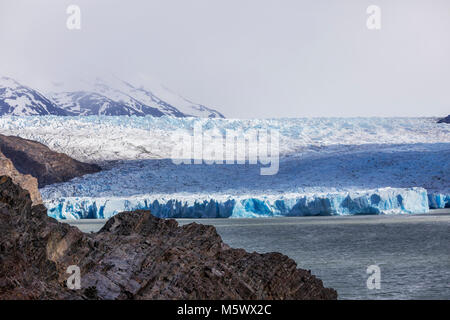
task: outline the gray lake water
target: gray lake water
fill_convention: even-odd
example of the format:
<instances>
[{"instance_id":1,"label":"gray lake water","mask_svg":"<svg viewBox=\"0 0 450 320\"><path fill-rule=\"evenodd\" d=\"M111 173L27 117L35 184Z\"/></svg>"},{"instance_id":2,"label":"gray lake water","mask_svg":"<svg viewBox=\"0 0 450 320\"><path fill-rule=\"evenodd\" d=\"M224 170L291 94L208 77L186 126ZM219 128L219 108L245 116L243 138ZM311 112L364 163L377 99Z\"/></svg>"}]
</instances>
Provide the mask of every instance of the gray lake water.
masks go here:
<instances>
[{"instance_id":1,"label":"gray lake water","mask_svg":"<svg viewBox=\"0 0 450 320\"><path fill-rule=\"evenodd\" d=\"M340 299L450 299L450 215L448 210L422 215L377 216L345 216L251 219L179 219L180 226L192 222L214 225L224 241L231 246L261 253L277 251L287 255L296 261L300 268L309 269L324 282L325 286L336 288ZM366 272L369 265L379 265L381 272L381 289L368 290L366 283L369 276ZM69 222L86 232L95 231L101 228L105 221L82 220Z\"/></svg>"}]
</instances>

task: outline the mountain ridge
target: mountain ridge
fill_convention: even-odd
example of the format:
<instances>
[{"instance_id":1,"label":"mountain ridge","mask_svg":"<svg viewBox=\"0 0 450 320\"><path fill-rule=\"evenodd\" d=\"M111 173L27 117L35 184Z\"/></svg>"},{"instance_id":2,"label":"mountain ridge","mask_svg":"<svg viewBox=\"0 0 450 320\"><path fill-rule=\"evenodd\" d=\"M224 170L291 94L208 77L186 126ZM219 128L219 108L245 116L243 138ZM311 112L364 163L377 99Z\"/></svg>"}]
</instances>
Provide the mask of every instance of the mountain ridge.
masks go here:
<instances>
[{"instance_id":1,"label":"mountain ridge","mask_svg":"<svg viewBox=\"0 0 450 320\"><path fill-rule=\"evenodd\" d=\"M61 83L48 92L42 93L42 91L22 84L12 78L0 76L0 116L9 115L21 116L36 115L81 116L96 115L119 116L150 116L160 117L165 115L177 117L225 118L220 112L200 104L196 104L160 85L154 83L140 84L133 84L129 81L122 80L118 78L96 78L92 81L85 81L79 82L79 88L67 88Z\"/></svg>"},{"instance_id":2,"label":"mountain ridge","mask_svg":"<svg viewBox=\"0 0 450 320\"><path fill-rule=\"evenodd\" d=\"M55 103L36 90L21 84L12 78L6 77L0 77L0 117L6 114L19 116L24 115L49 115L51 114L61 116L69 115L66 111L61 108L57 107Z\"/></svg>"}]
</instances>

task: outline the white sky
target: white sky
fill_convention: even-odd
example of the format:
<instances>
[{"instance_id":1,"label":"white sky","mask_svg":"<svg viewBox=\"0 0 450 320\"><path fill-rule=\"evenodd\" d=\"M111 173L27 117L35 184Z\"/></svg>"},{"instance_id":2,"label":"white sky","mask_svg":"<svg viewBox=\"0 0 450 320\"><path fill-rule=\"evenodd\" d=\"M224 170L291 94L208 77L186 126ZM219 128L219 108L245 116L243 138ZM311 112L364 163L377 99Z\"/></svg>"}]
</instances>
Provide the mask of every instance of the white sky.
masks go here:
<instances>
[{"instance_id":1,"label":"white sky","mask_svg":"<svg viewBox=\"0 0 450 320\"><path fill-rule=\"evenodd\" d=\"M450 113L450 1L446 0L155 0L148 1L136 0L119 1L105 0L0 0L0 74L12 76L27 83L39 86L50 80L66 80L76 76L81 72L95 72L105 70L131 77L138 73L149 74L171 89L194 101L216 108L230 118L332 116L442 116ZM69 4L78 4L82 10L81 31L69 31L66 27L66 9ZM382 11L382 28L379 32L366 29L366 8L372 4L380 6Z\"/></svg>"}]
</instances>

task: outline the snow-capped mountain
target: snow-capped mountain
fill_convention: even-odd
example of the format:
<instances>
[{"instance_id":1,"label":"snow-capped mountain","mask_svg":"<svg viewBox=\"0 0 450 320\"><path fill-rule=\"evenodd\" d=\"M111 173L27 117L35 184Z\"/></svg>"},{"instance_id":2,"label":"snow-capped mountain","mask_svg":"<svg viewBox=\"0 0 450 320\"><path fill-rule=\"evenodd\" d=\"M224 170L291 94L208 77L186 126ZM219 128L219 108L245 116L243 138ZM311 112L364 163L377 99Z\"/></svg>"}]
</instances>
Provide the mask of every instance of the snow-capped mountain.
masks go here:
<instances>
[{"instance_id":1,"label":"snow-capped mountain","mask_svg":"<svg viewBox=\"0 0 450 320\"><path fill-rule=\"evenodd\" d=\"M150 115L158 117L165 115L180 117L185 117L191 115L180 112L177 108L153 95L151 92L141 88L137 88L126 82L111 76L110 78L97 78L92 81L88 80L81 80L67 85L62 83L52 87L48 95L57 105L74 115L132 115L141 116ZM209 115L203 115L208 117Z\"/></svg>"},{"instance_id":2,"label":"snow-capped mountain","mask_svg":"<svg viewBox=\"0 0 450 320\"><path fill-rule=\"evenodd\" d=\"M180 117L225 118L222 114L217 111L200 104L194 103L174 93L148 78L143 78L132 83L115 77L104 77L91 80L80 80L69 84L63 83L54 84L50 87L39 91L47 93L42 94L35 90L20 84L10 78L0 78L0 115L8 114L13 115L80 115L84 116L93 115L117 115L140 116L151 115L157 117L166 115Z\"/></svg>"},{"instance_id":3,"label":"snow-capped mountain","mask_svg":"<svg viewBox=\"0 0 450 320\"><path fill-rule=\"evenodd\" d=\"M158 109L146 107L137 101L136 100L134 105L130 106L122 101L118 102L96 92L77 91L73 92L67 92L55 93L51 95L53 101L65 110L71 115L80 115L84 116L93 115L109 115L113 116L126 115L130 116L131 115L142 116L147 115L158 116L162 116L165 114Z\"/></svg>"},{"instance_id":4,"label":"snow-capped mountain","mask_svg":"<svg viewBox=\"0 0 450 320\"><path fill-rule=\"evenodd\" d=\"M0 116L7 115L16 115L20 116L29 115L58 115L63 116L68 115L67 111L57 107L54 102L53 102L37 91L33 89L23 85L12 79L7 77L0 77Z\"/></svg>"}]
</instances>

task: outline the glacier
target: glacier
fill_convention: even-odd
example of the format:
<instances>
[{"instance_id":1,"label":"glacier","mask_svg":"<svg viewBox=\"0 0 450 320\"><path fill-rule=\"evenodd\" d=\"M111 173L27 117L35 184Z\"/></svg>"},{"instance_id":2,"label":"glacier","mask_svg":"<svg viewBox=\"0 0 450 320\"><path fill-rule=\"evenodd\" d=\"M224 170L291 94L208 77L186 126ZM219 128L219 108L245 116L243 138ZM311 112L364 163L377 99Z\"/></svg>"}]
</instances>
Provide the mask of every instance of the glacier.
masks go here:
<instances>
[{"instance_id":1,"label":"glacier","mask_svg":"<svg viewBox=\"0 0 450 320\"><path fill-rule=\"evenodd\" d=\"M139 197L123 198L65 198L46 200L44 204L48 207L50 216L60 219L106 219L120 212L138 210L151 210L153 215L163 218L254 218L259 217L329 215L374 214L423 213L428 212L428 202L427 191L422 188L399 189L391 188L384 188L367 192L344 193L302 196L285 196L278 198L264 196L257 198L242 198L200 199L196 197L177 197L173 195L167 195L170 197L153 197L143 198Z\"/></svg>"},{"instance_id":2,"label":"glacier","mask_svg":"<svg viewBox=\"0 0 450 320\"><path fill-rule=\"evenodd\" d=\"M120 160L155 159L169 159L171 155L171 133L179 129L192 130L196 124L201 124L206 132L218 132L224 134L226 130L247 132L254 129L272 129L280 131L280 152L282 156L318 156L334 153L340 154L368 150L378 150L380 146L393 152L400 150L426 150L432 148L439 150L434 144L446 144L443 149L447 149L450 142L450 126L444 123L436 124L438 118L305 118L283 119L234 119L178 118L166 116L158 117L147 116L143 117L132 116L128 117L116 116L75 116L71 117L45 116L0 116L0 133L14 135L29 139L39 141L53 150L68 154L78 160L86 162L96 162Z\"/></svg>"},{"instance_id":3,"label":"glacier","mask_svg":"<svg viewBox=\"0 0 450 320\"><path fill-rule=\"evenodd\" d=\"M88 116L82 117L31 116L27 117L0 117L0 133L39 141L56 151L65 153L80 161L95 162L105 169L101 172L74 179L65 183L50 185L40 190L51 216L62 219L107 218L121 210L150 209L156 215L163 217L210 217L223 218L322 215L427 213L430 208L450 207L450 125L436 123L438 118L313 118L285 119L201 119L197 118ZM273 176L263 176L259 174L260 165L210 165L203 163L196 165L176 165L170 159L173 147L172 136L176 130L191 130L199 123L205 132L224 134L228 131L247 132L256 129L274 129L280 132L280 154L279 173Z\"/></svg>"}]
</instances>

